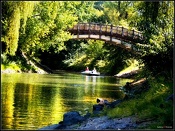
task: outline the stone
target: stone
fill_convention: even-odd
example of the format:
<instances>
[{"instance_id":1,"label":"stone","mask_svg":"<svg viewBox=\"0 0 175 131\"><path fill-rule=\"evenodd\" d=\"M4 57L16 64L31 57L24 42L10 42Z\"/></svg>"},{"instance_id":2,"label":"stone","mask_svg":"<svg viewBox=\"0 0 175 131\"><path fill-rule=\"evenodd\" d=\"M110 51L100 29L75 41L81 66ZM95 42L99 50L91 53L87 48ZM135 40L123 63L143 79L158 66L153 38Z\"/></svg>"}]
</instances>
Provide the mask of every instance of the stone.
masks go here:
<instances>
[{"instance_id":1,"label":"stone","mask_svg":"<svg viewBox=\"0 0 175 131\"><path fill-rule=\"evenodd\" d=\"M66 126L69 126L70 125L79 123L85 120L85 118L78 113L80 112L74 111L70 111L72 112L65 113L63 116L63 123L62 124Z\"/></svg>"},{"instance_id":2,"label":"stone","mask_svg":"<svg viewBox=\"0 0 175 131\"><path fill-rule=\"evenodd\" d=\"M84 118L87 119L91 116L91 113L87 112L85 116L84 114Z\"/></svg>"},{"instance_id":3,"label":"stone","mask_svg":"<svg viewBox=\"0 0 175 131\"><path fill-rule=\"evenodd\" d=\"M48 126L38 129L39 130L51 130L58 129L60 125L59 124L56 124Z\"/></svg>"},{"instance_id":4,"label":"stone","mask_svg":"<svg viewBox=\"0 0 175 131\"><path fill-rule=\"evenodd\" d=\"M99 111L103 110L104 106L105 105L97 104L95 105L93 105L93 111Z\"/></svg>"}]
</instances>

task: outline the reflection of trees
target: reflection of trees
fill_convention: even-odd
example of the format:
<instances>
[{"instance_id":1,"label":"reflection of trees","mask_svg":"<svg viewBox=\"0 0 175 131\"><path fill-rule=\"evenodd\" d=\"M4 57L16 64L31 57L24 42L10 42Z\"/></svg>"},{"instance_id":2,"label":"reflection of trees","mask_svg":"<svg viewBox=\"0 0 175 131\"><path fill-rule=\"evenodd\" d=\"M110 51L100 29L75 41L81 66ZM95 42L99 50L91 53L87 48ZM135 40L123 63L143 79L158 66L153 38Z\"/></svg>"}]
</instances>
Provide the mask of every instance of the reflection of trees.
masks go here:
<instances>
[{"instance_id":1,"label":"reflection of trees","mask_svg":"<svg viewBox=\"0 0 175 131\"><path fill-rule=\"evenodd\" d=\"M13 126L13 117L14 109L13 105L14 101L14 90L15 86L14 83L4 83L6 84L2 84L2 102L1 100L2 104L2 129L11 129Z\"/></svg>"},{"instance_id":2,"label":"reflection of trees","mask_svg":"<svg viewBox=\"0 0 175 131\"><path fill-rule=\"evenodd\" d=\"M104 98L117 99L122 99L124 97L124 93L121 91L115 90L117 91L113 90L112 91L108 90L101 90L99 96L99 97Z\"/></svg>"},{"instance_id":3,"label":"reflection of trees","mask_svg":"<svg viewBox=\"0 0 175 131\"><path fill-rule=\"evenodd\" d=\"M30 113L31 109L31 105L35 102L32 99L32 95L34 91L33 85L30 84L16 83L15 88L14 106L15 109L14 114L14 124L15 129L21 129L19 128L23 129L23 126L21 126L22 124L27 125L30 121L32 117L30 116L32 115L28 116L28 115L32 113Z\"/></svg>"},{"instance_id":4,"label":"reflection of trees","mask_svg":"<svg viewBox=\"0 0 175 131\"><path fill-rule=\"evenodd\" d=\"M51 101L54 94L54 90L55 92L54 88L53 88L50 86L44 86L40 87L41 89L41 94L43 95L40 95L40 99L42 100L43 104L48 105L49 105L53 102Z\"/></svg>"},{"instance_id":5,"label":"reflection of trees","mask_svg":"<svg viewBox=\"0 0 175 131\"><path fill-rule=\"evenodd\" d=\"M72 106L70 107L76 106L77 103L76 100L81 100L83 96L84 93L83 88L79 87L69 87L73 85L70 85L63 88L60 88L61 99L62 98L66 101L64 101L67 106Z\"/></svg>"}]
</instances>

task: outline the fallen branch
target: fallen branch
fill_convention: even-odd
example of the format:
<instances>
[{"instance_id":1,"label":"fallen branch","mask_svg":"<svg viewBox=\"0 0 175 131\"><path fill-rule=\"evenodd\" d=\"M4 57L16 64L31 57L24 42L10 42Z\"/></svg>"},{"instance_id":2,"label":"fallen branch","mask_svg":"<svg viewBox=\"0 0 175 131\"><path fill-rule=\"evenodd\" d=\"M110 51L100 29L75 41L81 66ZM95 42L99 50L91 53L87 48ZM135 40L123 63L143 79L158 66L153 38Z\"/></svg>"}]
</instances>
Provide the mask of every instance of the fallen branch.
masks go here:
<instances>
[{"instance_id":1,"label":"fallen branch","mask_svg":"<svg viewBox=\"0 0 175 131\"><path fill-rule=\"evenodd\" d=\"M144 122L147 122L155 120L157 118L148 118L146 119L138 120L137 119L136 124L140 124Z\"/></svg>"}]
</instances>

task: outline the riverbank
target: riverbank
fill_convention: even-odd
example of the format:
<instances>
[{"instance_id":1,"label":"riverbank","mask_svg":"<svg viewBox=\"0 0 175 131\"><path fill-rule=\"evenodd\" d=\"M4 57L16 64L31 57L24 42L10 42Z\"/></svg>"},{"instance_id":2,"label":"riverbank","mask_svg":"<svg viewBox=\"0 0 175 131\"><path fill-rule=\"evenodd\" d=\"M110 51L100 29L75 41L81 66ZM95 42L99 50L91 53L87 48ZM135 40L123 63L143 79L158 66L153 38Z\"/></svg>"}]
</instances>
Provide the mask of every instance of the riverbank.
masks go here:
<instances>
[{"instance_id":1,"label":"riverbank","mask_svg":"<svg viewBox=\"0 0 175 131\"><path fill-rule=\"evenodd\" d=\"M8 68L7 69L1 70L1 74L6 74L19 73L23 73L21 70L17 70ZM35 72L29 71L27 73L34 73L43 74L47 74L47 72L43 70L38 68ZM23 72L25 73L27 72Z\"/></svg>"},{"instance_id":2,"label":"riverbank","mask_svg":"<svg viewBox=\"0 0 175 131\"><path fill-rule=\"evenodd\" d=\"M110 130L108 129L115 130L130 129L134 129L143 128L149 125L154 123L154 121L148 120L150 121L146 121L139 123L137 122L137 118L134 116L119 118L112 119L106 116L102 116L100 117L95 117L89 118L85 121L81 123L75 124L61 128L61 130ZM58 129L59 125L58 124L54 124L46 127L41 128L38 130L54 130Z\"/></svg>"}]
</instances>

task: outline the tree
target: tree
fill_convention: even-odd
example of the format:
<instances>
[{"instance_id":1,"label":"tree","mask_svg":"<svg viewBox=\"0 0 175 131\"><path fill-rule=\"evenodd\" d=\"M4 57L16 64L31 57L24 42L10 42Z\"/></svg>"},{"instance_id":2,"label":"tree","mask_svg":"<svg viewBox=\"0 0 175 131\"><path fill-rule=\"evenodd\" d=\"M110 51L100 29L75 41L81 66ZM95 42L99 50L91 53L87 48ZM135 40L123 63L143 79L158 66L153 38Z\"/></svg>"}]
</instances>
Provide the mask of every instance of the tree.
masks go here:
<instances>
[{"instance_id":1,"label":"tree","mask_svg":"<svg viewBox=\"0 0 175 131\"><path fill-rule=\"evenodd\" d=\"M77 17L72 15L74 13L68 5L72 4L71 3L65 2L47 2L41 1L36 7L34 11L35 14L38 14L34 17L30 18L27 22L28 26L27 26L25 34L24 33L21 37L20 45L21 43L21 49L26 52L31 52L28 54L32 55L37 54L40 49L43 51L45 50L49 50L50 47L53 47L55 52L58 52L64 48L64 41L68 40L71 36L66 30L72 26L73 26L74 22L76 21Z\"/></svg>"},{"instance_id":2,"label":"tree","mask_svg":"<svg viewBox=\"0 0 175 131\"><path fill-rule=\"evenodd\" d=\"M2 38L2 42L4 42L4 45L2 46L6 46L6 53L11 55L15 55L15 53L18 47L18 43L20 32L20 28L21 26L23 31L24 31L27 19L32 15L33 10L35 2L7 2L3 1L2 4Z\"/></svg>"},{"instance_id":3,"label":"tree","mask_svg":"<svg viewBox=\"0 0 175 131\"><path fill-rule=\"evenodd\" d=\"M136 28L135 23L134 25L134 21L138 18L136 18L138 14L137 13L135 6L135 2L131 1L130 2L122 1L118 1L116 2L104 2L104 6L103 4L104 10L103 9L104 13L104 14L106 17L106 23L109 23L115 25L123 26L127 28Z\"/></svg>"},{"instance_id":4,"label":"tree","mask_svg":"<svg viewBox=\"0 0 175 131\"><path fill-rule=\"evenodd\" d=\"M147 50L142 57L142 59L145 64L147 69L151 70L154 74L158 73L163 70L163 71L168 72L172 74L173 66L173 53L174 33L174 2L172 1L164 1L160 2L140 2L138 5L138 9L140 13L140 18L137 22L140 29L144 31L144 35L146 38L146 43L151 46Z\"/></svg>"}]
</instances>

